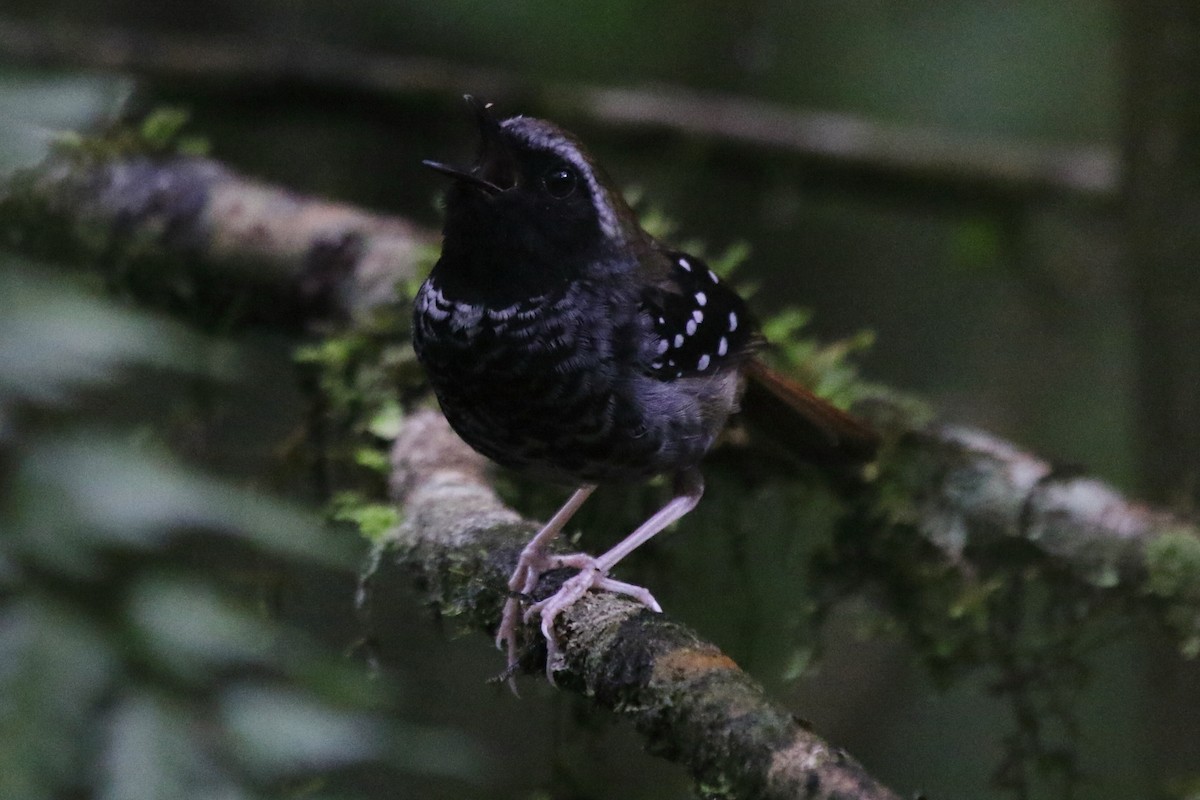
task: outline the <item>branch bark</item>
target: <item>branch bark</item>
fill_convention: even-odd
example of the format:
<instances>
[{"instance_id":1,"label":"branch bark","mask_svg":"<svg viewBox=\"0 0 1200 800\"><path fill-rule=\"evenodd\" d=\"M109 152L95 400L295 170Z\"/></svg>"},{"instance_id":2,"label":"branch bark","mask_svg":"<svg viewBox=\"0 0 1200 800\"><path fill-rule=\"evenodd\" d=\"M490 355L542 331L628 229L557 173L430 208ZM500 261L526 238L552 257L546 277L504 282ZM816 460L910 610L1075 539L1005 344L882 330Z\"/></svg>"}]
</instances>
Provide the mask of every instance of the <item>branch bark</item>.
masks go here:
<instances>
[{"instance_id":1,"label":"branch bark","mask_svg":"<svg viewBox=\"0 0 1200 800\"><path fill-rule=\"evenodd\" d=\"M785 800L799 797L898 800L899 796L876 781L851 756L821 739L786 709L771 703L762 688L716 647L683 626L622 597L607 593L590 593L562 616L556 628L563 644L567 669L557 675L560 686L585 696L631 720L647 741L648 749L686 766L700 786L722 786L722 796ZM501 504L485 476L486 462L459 440L439 413L423 411L408 417L393 450L392 497L405 508L406 518L389 545L427 588L432 601L444 613L463 616L491 635L498 624L507 581L521 548L538 528ZM542 590L554 590L548 578Z\"/></svg>"},{"instance_id":2,"label":"branch bark","mask_svg":"<svg viewBox=\"0 0 1200 800\"><path fill-rule=\"evenodd\" d=\"M297 326L329 316L357 319L394 298L396 281L415 278L422 248L437 239L433 233L401 219L374 214L348 205L307 197L236 174L215 161L199 157L99 156L84 149L56 151L36 169L20 173L0 187L0 230L11 247L38 257L82 262L121 282L122 290L171 309L194 307L227 312L235 307L249 320Z\"/></svg>"}]
</instances>

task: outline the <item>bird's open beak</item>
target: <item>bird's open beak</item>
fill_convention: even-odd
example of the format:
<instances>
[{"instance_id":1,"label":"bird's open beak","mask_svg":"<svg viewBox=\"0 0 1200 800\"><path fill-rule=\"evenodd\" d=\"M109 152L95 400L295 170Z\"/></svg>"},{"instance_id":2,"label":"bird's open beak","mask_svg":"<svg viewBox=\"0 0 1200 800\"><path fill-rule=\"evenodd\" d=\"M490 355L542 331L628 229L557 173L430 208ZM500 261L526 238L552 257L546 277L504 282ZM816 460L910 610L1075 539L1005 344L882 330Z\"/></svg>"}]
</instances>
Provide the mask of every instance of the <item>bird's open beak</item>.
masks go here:
<instances>
[{"instance_id":1,"label":"bird's open beak","mask_svg":"<svg viewBox=\"0 0 1200 800\"><path fill-rule=\"evenodd\" d=\"M490 103L485 103L470 95L463 97L475 114L480 133L480 144L475 164L470 170L430 160L422 161L423 165L438 172L478 188L491 195L499 194L516 184L515 162L504 139L501 126L492 111Z\"/></svg>"}]
</instances>

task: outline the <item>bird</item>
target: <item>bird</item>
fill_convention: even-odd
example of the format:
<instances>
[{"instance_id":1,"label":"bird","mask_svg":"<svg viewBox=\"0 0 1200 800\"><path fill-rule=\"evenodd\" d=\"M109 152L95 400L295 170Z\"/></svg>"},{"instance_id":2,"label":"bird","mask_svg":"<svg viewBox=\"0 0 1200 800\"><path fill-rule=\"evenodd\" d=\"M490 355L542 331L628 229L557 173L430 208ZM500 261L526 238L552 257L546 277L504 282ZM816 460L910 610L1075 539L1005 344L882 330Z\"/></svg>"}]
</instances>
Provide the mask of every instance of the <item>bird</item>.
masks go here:
<instances>
[{"instance_id":1,"label":"bird","mask_svg":"<svg viewBox=\"0 0 1200 800\"><path fill-rule=\"evenodd\" d=\"M524 546L510 579L495 642L506 654L510 686L519 666L522 625L538 619L547 650L546 673L551 682L566 663L553 628L558 617L591 590L624 594L658 613L662 608L648 589L613 578L610 571L628 554L695 508L705 490L699 464L737 409L760 414L812 460L854 464L871 460L880 440L873 428L766 366L759 355L766 342L745 300L700 259L653 238L578 138L549 121L522 115L499 119L492 105L467 95L479 132L479 148L470 167L425 160L423 165L451 179L445 198L441 256L413 299L412 343L446 420L467 444L494 462L540 480L573 487L573 494ZM612 548L600 555L552 553L548 547L599 485L642 483L662 474L674 481L671 499ZM564 567L576 570L551 597L530 601L542 574Z\"/></svg>"}]
</instances>

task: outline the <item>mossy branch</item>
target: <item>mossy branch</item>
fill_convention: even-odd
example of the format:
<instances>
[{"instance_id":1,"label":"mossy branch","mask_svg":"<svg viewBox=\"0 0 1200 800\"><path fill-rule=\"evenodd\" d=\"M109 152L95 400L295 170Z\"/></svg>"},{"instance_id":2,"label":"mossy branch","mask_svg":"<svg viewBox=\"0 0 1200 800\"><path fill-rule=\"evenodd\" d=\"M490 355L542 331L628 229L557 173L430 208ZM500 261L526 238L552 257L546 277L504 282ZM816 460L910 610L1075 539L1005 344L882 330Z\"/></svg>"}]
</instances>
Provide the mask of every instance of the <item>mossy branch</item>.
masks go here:
<instances>
[{"instance_id":1,"label":"mossy branch","mask_svg":"<svg viewBox=\"0 0 1200 800\"><path fill-rule=\"evenodd\" d=\"M878 783L849 755L821 739L787 710L770 702L763 689L722 652L685 627L624 598L606 593L591 593L563 614L557 628L563 642L567 669L557 675L560 687L585 695L632 721L647 741L648 749L687 766L705 796L732 798L842 798L894 800L899 796ZM507 581L520 549L537 527L501 504L485 475L486 461L463 444L437 412L423 411L408 417L393 449L393 495L406 511L406 520L386 543L427 589L430 601L443 613L467 619L472 626L493 634L498 623Z\"/></svg>"},{"instance_id":2,"label":"mossy branch","mask_svg":"<svg viewBox=\"0 0 1200 800\"><path fill-rule=\"evenodd\" d=\"M191 315L200 307L262 323L300 327L335 316L360 321L378 306L394 303L396 283L413 279L433 234L409 222L303 196L243 177L211 160L162 152L149 154L85 144L59 150L38 167L15 175L0 191L0 232L10 247L35 255L71 258L106 272L118 290ZM1193 520L1133 502L1092 476L1060 473L1047 461L979 431L932 423L922 404L886 390L858 387L850 395L868 397L854 409L883 431L887 442L875 479L858 490L870 517L911 525L951 558L968 561L976 550L1002 538L1023 541L1087 585L1149 599L1189 655L1200 651L1200 531Z\"/></svg>"},{"instance_id":3,"label":"mossy branch","mask_svg":"<svg viewBox=\"0 0 1200 800\"><path fill-rule=\"evenodd\" d=\"M425 247L435 239L429 232L403 220L370 213L349 205L314 199L240 175L209 158L161 151L159 144L121 133L100 139L62 144L38 167L18 173L0 187L0 234L7 246L36 257L82 263L106 276L118 290L157 306L191 314L216 311L215 317L299 327L330 316L359 319L394 296L396 281L414 278Z\"/></svg>"},{"instance_id":4,"label":"mossy branch","mask_svg":"<svg viewBox=\"0 0 1200 800\"><path fill-rule=\"evenodd\" d=\"M1200 526L1185 516L1130 500L1104 481L1076 470L1060 470L1044 459L979 430L939 423L893 432L894 451L880 460L881 474L873 490L881 512L893 519L913 525L925 538L955 560L969 562L972 556L998 543L1021 542L1085 586L1146 601L1179 642L1181 652L1188 657L1200 656ZM865 403L859 411L882 427L896 423L892 408Z\"/></svg>"}]
</instances>

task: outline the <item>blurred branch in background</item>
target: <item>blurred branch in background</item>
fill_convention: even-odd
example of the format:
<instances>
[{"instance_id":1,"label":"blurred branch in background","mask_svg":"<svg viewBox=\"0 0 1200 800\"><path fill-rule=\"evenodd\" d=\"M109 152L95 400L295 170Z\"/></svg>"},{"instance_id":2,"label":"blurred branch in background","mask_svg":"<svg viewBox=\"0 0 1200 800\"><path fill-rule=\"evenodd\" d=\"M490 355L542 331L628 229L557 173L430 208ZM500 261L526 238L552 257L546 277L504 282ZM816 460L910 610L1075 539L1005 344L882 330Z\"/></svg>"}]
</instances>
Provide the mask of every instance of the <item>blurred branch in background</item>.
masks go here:
<instances>
[{"instance_id":1,"label":"blurred branch in background","mask_svg":"<svg viewBox=\"0 0 1200 800\"><path fill-rule=\"evenodd\" d=\"M1117 153L1100 146L1064 146L956 134L948 130L891 124L845 114L793 109L764 102L695 92L678 88L620 89L573 85L535 85L516 76L435 59L365 54L314 43L286 43L171 35L128 29L107 29L56 22L33 23L0 16L0 60L17 65L133 71L145 78L239 87L293 85L297 87L386 98L421 93L472 93L495 100L520 95L528 108L540 105L555 118L583 117L604 124L633 128L656 128L754 146L782 150L881 181L936 187L939 191L987 197L1062 195L1101 203L1114 199L1120 182Z\"/></svg>"}]
</instances>

